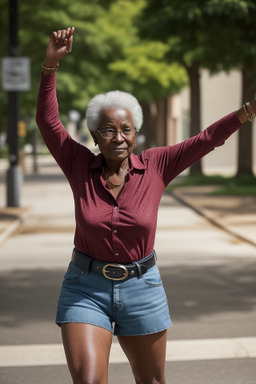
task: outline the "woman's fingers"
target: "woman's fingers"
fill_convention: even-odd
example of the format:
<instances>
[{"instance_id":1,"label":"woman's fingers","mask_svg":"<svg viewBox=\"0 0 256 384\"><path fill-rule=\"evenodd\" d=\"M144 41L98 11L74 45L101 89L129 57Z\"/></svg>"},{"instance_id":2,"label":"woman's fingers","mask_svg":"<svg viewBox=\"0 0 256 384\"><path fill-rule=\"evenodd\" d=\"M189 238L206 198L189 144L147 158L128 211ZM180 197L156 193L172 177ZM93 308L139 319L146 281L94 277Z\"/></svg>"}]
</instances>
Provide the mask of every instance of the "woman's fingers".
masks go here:
<instances>
[{"instance_id":1,"label":"woman's fingers","mask_svg":"<svg viewBox=\"0 0 256 384\"><path fill-rule=\"evenodd\" d=\"M53 32L56 40L59 43L63 44L67 43L67 42L73 34L74 32L74 27L70 28L70 27L66 29L58 30L57 32Z\"/></svg>"},{"instance_id":2,"label":"woman's fingers","mask_svg":"<svg viewBox=\"0 0 256 384\"><path fill-rule=\"evenodd\" d=\"M72 28L68 28L67 33L67 44L66 49L68 55L72 50L73 38L74 30L75 30L73 26Z\"/></svg>"},{"instance_id":3,"label":"woman's fingers","mask_svg":"<svg viewBox=\"0 0 256 384\"><path fill-rule=\"evenodd\" d=\"M67 36L68 40L71 36L73 36L75 29L73 26L72 28L70 27L68 28L67 29Z\"/></svg>"},{"instance_id":4,"label":"woman's fingers","mask_svg":"<svg viewBox=\"0 0 256 384\"><path fill-rule=\"evenodd\" d=\"M55 31L52 32L50 41L47 48L46 53L47 62L48 61L54 61L58 62L67 55L71 53L72 49L73 37L74 31L74 27L69 27L66 29L62 29Z\"/></svg>"}]
</instances>

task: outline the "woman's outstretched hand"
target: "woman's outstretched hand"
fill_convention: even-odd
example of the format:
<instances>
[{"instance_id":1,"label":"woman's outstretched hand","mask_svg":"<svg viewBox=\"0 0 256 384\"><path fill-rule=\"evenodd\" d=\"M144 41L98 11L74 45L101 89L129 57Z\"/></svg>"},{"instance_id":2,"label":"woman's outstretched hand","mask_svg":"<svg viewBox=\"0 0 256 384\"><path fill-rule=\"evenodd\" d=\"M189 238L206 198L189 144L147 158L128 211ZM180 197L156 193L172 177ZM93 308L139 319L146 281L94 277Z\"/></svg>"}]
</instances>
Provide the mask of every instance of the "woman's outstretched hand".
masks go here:
<instances>
[{"instance_id":1,"label":"woman's outstretched hand","mask_svg":"<svg viewBox=\"0 0 256 384\"><path fill-rule=\"evenodd\" d=\"M46 54L44 64L45 67L53 68L58 66L60 60L66 56L71 53L73 41L74 27L70 28L69 28L56 31L52 32L49 42L46 49Z\"/></svg>"}]
</instances>

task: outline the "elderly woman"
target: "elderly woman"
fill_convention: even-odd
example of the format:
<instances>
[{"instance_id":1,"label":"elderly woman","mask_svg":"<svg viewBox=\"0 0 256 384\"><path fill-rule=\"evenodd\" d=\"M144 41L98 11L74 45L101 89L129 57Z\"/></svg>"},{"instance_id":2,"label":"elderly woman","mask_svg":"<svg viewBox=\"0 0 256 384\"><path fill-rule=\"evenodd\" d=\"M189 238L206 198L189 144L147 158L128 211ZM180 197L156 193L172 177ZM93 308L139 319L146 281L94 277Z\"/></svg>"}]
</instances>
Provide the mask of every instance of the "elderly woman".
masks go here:
<instances>
[{"instance_id":1,"label":"elderly woman","mask_svg":"<svg viewBox=\"0 0 256 384\"><path fill-rule=\"evenodd\" d=\"M60 326L68 364L74 383L97 383L106 384L108 380L108 362L113 332L116 336L130 363L136 383L148 384L165 383L165 357L167 330L171 323L166 297L157 266L154 245L158 208L162 194L170 181L193 163L221 144L247 120L255 115L256 103L252 102L216 122L198 135L176 145L146 150L139 157L133 154L137 135L143 120L141 107L132 95L117 90L95 96L88 105L86 114L88 127L95 143L101 152L97 157L88 149L72 139L60 121L56 96L56 73L60 60L72 51L74 27L52 33L46 52L38 100L37 123L47 145L69 182L74 194L76 226L72 258L64 278L58 305L56 323Z\"/></svg>"}]
</instances>

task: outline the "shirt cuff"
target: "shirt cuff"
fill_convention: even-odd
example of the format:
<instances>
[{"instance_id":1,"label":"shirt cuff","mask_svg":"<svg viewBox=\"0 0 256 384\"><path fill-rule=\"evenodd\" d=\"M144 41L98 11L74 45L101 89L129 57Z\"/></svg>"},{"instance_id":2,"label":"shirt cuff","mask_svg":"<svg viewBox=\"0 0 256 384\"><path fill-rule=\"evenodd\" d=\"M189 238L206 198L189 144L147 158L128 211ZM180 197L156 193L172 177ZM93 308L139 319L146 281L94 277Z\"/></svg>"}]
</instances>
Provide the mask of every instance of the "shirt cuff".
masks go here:
<instances>
[{"instance_id":1,"label":"shirt cuff","mask_svg":"<svg viewBox=\"0 0 256 384\"><path fill-rule=\"evenodd\" d=\"M222 118L221 121L222 126L230 133L233 133L239 129L242 125L236 114L236 111L235 111L231 113Z\"/></svg>"}]
</instances>

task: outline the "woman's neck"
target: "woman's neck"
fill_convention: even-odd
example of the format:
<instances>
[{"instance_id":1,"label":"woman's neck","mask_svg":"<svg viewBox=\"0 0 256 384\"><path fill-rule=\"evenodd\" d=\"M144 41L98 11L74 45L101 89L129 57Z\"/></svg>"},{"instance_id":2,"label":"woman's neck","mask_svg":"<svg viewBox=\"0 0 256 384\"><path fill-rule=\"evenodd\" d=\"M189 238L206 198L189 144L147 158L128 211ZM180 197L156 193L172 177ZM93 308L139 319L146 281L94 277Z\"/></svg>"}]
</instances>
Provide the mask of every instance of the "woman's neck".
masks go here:
<instances>
[{"instance_id":1,"label":"woman's neck","mask_svg":"<svg viewBox=\"0 0 256 384\"><path fill-rule=\"evenodd\" d=\"M110 171L108 172L112 174L116 174L123 173L124 171L126 172L129 167L129 162L128 158L119 163L115 162L110 162L105 160L105 171Z\"/></svg>"}]
</instances>

